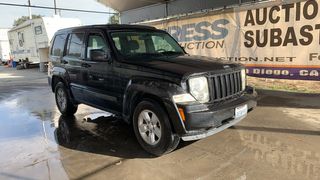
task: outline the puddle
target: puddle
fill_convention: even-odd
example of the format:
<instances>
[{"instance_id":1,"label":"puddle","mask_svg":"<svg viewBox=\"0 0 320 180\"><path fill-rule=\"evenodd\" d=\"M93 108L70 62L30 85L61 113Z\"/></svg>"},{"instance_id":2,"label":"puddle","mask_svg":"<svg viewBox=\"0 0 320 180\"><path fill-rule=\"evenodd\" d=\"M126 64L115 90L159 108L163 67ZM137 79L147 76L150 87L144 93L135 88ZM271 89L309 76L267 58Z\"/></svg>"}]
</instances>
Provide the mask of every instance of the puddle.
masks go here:
<instances>
[{"instance_id":1,"label":"puddle","mask_svg":"<svg viewBox=\"0 0 320 180\"><path fill-rule=\"evenodd\" d=\"M73 176L72 172L78 168L79 162L69 165L69 156L84 162L84 166L96 156L101 156L92 166L102 163L99 159L105 159L104 164L110 161L118 163L122 158L141 157L149 157L150 155L145 153L136 142L134 135L129 126L109 113L83 105L79 106L77 114L72 117L67 117L61 116L56 107L54 100L54 94L47 88L40 88L30 91L20 91L0 101L0 153L0 179L4 178L25 179L67 179L71 177L79 177L79 172L74 174L78 176ZM82 172L84 173L91 169L88 167Z\"/></svg>"},{"instance_id":2,"label":"puddle","mask_svg":"<svg viewBox=\"0 0 320 180\"><path fill-rule=\"evenodd\" d=\"M282 170L282 171L294 176L297 175L302 175L307 178L314 179L320 179L320 152L315 152L310 150L306 150L302 147L298 148L280 140L265 135L252 132L240 132L240 137L243 145L249 149L254 155L255 160L272 166L273 168Z\"/></svg>"},{"instance_id":3,"label":"puddle","mask_svg":"<svg viewBox=\"0 0 320 180\"><path fill-rule=\"evenodd\" d=\"M255 115L250 116L240 125L199 141L186 143L182 142L180 147L172 153L156 158L146 153L139 145L135 138L132 127L108 113L80 104L77 114L72 117L61 116L56 107L53 94L49 88L39 88L30 91L18 92L11 96L0 101L0 179L73 179L91 177L101 178L110 177L121 179L131 177L135 179L144 179L158 173L153 179L254 179L260 175L262 179L268 177L306 177L307 179L320 178L320 152L316 150L319 137L317 133L309 134L309 130L293 130L285 126L281 130L280 116L284 113L298 119L303 117L312 120L320 115L316 111L306 109L300 113L288 108L274 112L272 107L265 108L257 107ZM268 128L261 126L269 121L273 128ZM303 121L298 121L297 127L303 125ZM244 127L246 123L257 128ZM257 117L263 117L263 121L258 121ZM264 114L270 108L272 113ZM274 121L275 117L280 119Z\"/></svg>"},{"instance_id":4,"label":"puddle","mask_svg":"<svg viewBox=\"0 0 320 180\"><path fill-rule=\"evenodd\" d=\"M60 158L57 145L55 141L54 132L55 128L54 123L55 119L54 118L56 111L54 103L50 101L51 95L47 93L47 89L42 89L35 92L20 92L0 101L0 120L1 124L0 129L0 145L1 149L0 158L0 177L10 177L11 174L20 177L18 173L21 173L21 177L34 177L32 169L40 164L45 164L45 172L50 172L49 169L57 169L60 165L59 172L64 172L60 162L54 162ZM56 177L56 175L45 173L41 173L43 178ZM59 174L60 178L66 179L66 174ZM43 98L44 95L49 98ZM31 173L27 175L25 172Z\"/></svg>"},{"instance_id":5,"label":"puddle","mask_svg":"<svg viewBox=\"0 0 320 180\"><path fill-rule=\"evenodd\" d=\"M0 73L0 79L10 79L19 78L23 78L23 76L16 76L12 74L6 73Z\"/></svg>"}]
</instances>

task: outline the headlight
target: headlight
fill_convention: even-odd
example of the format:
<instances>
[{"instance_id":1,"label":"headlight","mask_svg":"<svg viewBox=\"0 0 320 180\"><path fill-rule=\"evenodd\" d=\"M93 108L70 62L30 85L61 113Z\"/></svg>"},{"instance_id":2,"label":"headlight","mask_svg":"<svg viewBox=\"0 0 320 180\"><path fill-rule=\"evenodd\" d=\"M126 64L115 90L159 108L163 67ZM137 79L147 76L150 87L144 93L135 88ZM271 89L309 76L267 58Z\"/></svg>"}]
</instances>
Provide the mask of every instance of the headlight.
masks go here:
<instances>
[{"instance_id":1,"label":"headlight","mask_svg":"<svg viewBox=\"0 0 320 180\"><path fill-rule=\"evenodd\" d=\"M189 80L189 84L190 92L198 101L203 102L208 102L209 100L209 94L208 81L206 77L197 77L193 78L190 78Z\"/></svg>"},{"instance_id":2,"label":"headlight","mask_svg":"<svg viewBox=\"0 0 320 180\"><path fill-rule=\"evenodd\" d=\"M246 85L246 69L242 69L241 72L241 79L242 87L241 85L243 91L244 89L245 91Z\"/></svg>"},{"instance_id":3,"label":"headlight","mask_svg":"<svg viewBox=\"0 0 320 180\"><path fill-rule=\"evenodd\" d=\"M193 96L192 96L188 93L184 93L186 94L182 94L174 95L173 98L174 102L177 103L183 103L194 102L196 101Z\"/></svg>"}]
</instances>

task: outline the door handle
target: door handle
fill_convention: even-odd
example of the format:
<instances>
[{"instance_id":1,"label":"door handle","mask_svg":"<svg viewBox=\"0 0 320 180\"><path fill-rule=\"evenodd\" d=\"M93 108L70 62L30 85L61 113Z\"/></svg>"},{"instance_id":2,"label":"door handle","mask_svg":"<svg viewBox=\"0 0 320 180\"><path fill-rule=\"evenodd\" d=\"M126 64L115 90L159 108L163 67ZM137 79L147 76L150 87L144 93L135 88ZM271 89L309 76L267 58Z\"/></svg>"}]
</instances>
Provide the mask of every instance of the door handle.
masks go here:
<instances>
[{"instance_id":1,"label":"door handle","mask_svg":"<svg viewBox=\"0 0 320 180\"><path fill-rule=\"evenodd\" d=\"M82 63L81 66L87 68L91 67L91 65L87 63Z\"/></svg>"},{"instance_id":2,"label":"door handle","mask_svg":"<svg viewBox=\"0 0 320 180\"><path fill-rule=\"evenodd\" d=\"M67 61L63 59L62 58L61 63L66 64L68 64L68 61Z\"/></svg>"}]
</instances>

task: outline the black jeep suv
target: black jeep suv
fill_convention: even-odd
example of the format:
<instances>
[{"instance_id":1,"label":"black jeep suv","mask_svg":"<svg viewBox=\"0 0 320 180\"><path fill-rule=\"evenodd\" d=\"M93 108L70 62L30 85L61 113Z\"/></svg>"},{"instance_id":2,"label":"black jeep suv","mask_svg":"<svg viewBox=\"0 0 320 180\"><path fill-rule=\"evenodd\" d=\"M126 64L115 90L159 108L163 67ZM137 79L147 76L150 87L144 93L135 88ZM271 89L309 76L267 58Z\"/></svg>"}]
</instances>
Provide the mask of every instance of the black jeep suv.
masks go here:
<instances>
[{"instance_id":1,"label":"black jeep suv","mask_svg":"<svg viewBox=\"0 0 320 180\"><path fill-rule=\"evenodd\" d=\"M256 99L257 95L254 89L246 85L246 75L244 66L211 58L188 55L167 32L152 27L132 25L93 25L59 30L54 36L50 50L49 77L49 83L54 93L58 108L63 115L72 115L76 113L78 104L86 104L113 113L132 125L137 139L141 146L150 153L159 156L175 149L181 139L186 141L201 139L221 131L241 121L251 109L256 106Z\"/></svg>"}]
</instances>

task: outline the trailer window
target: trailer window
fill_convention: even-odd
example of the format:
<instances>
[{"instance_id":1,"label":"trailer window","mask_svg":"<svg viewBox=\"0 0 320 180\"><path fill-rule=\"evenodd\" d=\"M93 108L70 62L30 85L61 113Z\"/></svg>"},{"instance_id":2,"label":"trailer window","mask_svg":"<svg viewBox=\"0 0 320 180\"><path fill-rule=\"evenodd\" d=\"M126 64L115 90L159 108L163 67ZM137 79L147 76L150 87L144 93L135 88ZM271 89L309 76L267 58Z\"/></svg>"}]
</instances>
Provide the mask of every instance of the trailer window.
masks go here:
<instances>
[{"instance_id":1,"label":"trailer window","mask_svg":"<svg viewBox=\"0 0 320 180\"><path fill-rule=\"evenodd\" d=\"M53 56L61 56L59 57L63 56L63 52L65 44L66 36L67 35L61 34L60 35L56 35L54 40L51 52L52 57Z\"/></svg>"},{"instance_id":2,"label":"trailer window","mask_svg":"<svg viewBox=\"0 0 320 180\"><path fill-rule=\"evenodd\" d=\"M37 35L43 34L42 33L42 27L41 26L38 26L34 27L34 28L36 36Z\"/></svg>"},{"instance_id":3,"label":"trailer window","mask_svg":"<svg viewBox=\"0 0 320 180\"><path fill-rule=\"evenodd\" d=\"M75 34L70 34L68 41L68 47L67 54L68 56L77 57L81 57L82 48L84 35L83 33L73 33Z\"/></svg>"}]
</instances>

